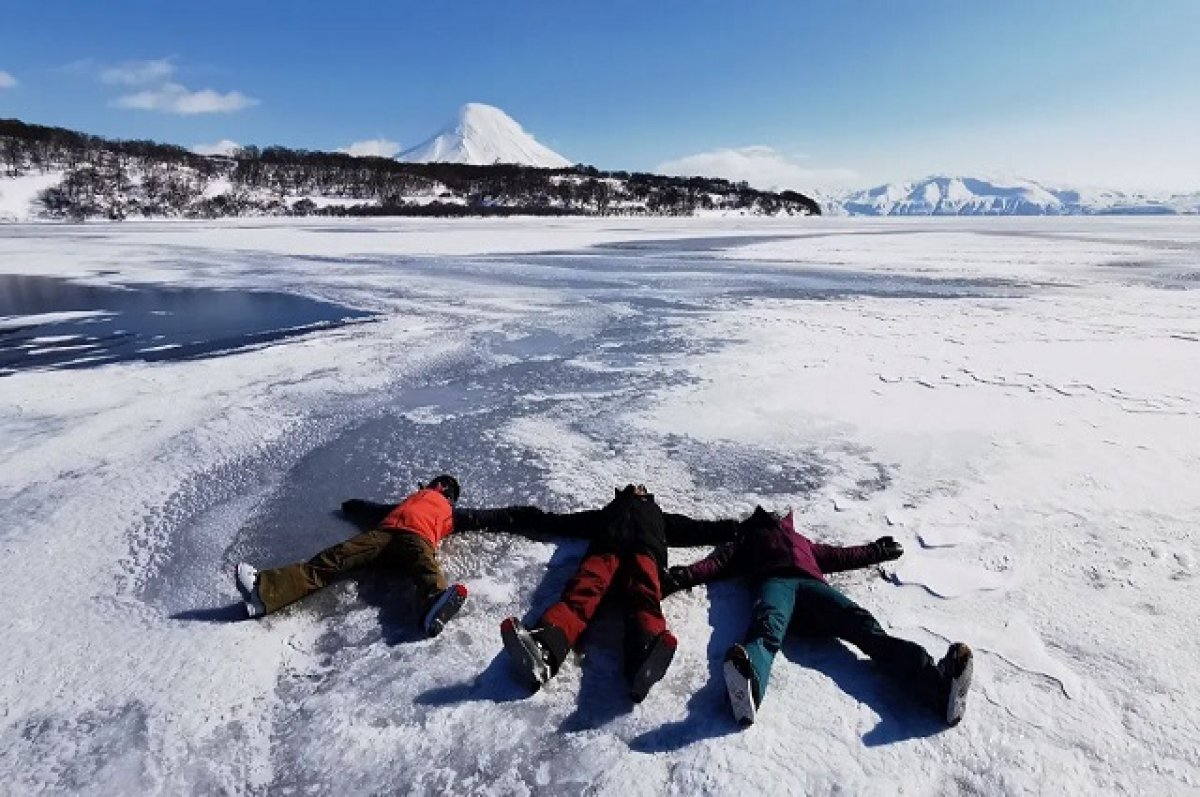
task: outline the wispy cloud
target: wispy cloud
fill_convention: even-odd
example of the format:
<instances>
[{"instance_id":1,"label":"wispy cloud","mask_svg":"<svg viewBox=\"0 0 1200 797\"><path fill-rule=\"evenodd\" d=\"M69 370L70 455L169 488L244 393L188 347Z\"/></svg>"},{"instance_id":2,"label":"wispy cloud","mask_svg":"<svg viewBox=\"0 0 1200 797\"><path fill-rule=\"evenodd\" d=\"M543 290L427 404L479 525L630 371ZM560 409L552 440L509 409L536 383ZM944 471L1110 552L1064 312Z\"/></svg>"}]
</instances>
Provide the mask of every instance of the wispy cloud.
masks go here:
<instances>
[{"instance_id":1,"label":"wispy cloud","mask_svg":"<svg viewBox=\"0 0 1200 797\"><path fill-rule=\"evenodd\" d=\"M18 85L18 81L13 75L6 71L0 70L0 89L12 88Z\"/></svg>"},{"instance_id":2,"label":"wispy cloud","mask_svg":"<svg viewBox=\"0 0 1200 797\"><path fill-rule=\"evenodd\" d=\"M261 104L260 100L236 90L223 92L208 88L193 90L175 79L179 68L172 57L127 61L115 64L104 64L91 59L84 59L65 65L62 70L70 73L85 74L104 85L127 90L109 102L112 107L185 115L220 113L230 113Z\"/></svg>"},{"instance_id":3,"label":"wispy cloud","mask_svg":"<svg viewBox=\"0 0 1200 797\"><path fill-rule=\"evenodd\" d=\"M808 189L846 184L859 178L852 169L836 168L809 168L767 146L749 146L735 149L723 149L690 155L661 163L655 168L658 172L671 175L719 177L737 181L744 181L756 188L765 190Z\"/></svg>"},{"instance_id":4,"label":"wispy cloud","mask_svg":"<svg viewBox=\"0 0 1200 797\"><path fill-rule=\"evenodd\" d=\"M120 96L112 103L115 107L189 115L212 113L229 113L260 104L260 100L245 95L238 91L222 93L209 89L193 91L178 83L166 83L155 88Z\"/></svg>"},{"instance_id":5,"label":"wispy cloud","mask_svg":"<svg viewBox=\"0 0 1200 797\"><path fill-rule=\"evenodd\" d=\"M197 144L191 147L191 151L196 154L203 155L230 155L242 148L241 145L229 139L223 139L215 143L209 144Z\"/></svg>"},{"instance_id":6,"label":"wispy cloud","mask_svg":"<svg viewBox=\"0 0 1200 797\"><path fill-rule=\"evenodd\" d=\"M400 151L400 144L386 139L380 138L356 142L338 151L357 157L370 156L388 158L393 156Z\"/></svg>"},{"instance_id":7,"label":"wispy cloud","mask_svg":"<svg viewBox=\"0 0 1200 797\"><path fill-rule=\"evenodd\" d=\"M171 60L166 58L154 60L131 61L104 68L99 73L100 82L111 85L137 86L165 82L175 73L175 67Z\"/></svg>"}]
</instances>

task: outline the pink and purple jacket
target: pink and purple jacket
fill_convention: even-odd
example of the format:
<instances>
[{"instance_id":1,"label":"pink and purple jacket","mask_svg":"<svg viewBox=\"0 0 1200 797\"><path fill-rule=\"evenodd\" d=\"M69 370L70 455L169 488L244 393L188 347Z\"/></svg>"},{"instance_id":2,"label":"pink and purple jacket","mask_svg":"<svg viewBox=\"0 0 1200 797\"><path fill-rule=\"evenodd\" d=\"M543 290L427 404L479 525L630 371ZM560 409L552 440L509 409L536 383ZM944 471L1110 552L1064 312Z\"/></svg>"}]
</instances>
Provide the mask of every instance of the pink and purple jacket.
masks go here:
<instances>
[{"instance_id":1,"label":"pink and purple jacket","mask_svg":"<svg viewBox=\"0 0 1200 797\"><path fill-rule=\"evenodd\" d=\"M738 539L717 547L711 555L687 567L687 581L692 584L701 584L727 576L740 575L752 580L781 576L804 576L825 582L825 574L865 567L882 561L876 546L869 544L844 547L813 542L796 530L791 512L780 519L759 507L742 525L742 531Z\"/></svg>"}]
</instances>

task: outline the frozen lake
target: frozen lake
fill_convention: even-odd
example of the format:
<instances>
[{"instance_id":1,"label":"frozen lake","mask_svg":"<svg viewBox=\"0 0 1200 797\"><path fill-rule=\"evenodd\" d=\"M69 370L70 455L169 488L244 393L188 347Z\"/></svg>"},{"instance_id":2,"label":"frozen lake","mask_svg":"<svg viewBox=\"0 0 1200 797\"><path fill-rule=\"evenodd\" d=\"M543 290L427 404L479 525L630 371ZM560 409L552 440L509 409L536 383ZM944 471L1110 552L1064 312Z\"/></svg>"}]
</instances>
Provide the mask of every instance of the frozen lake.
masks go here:
<instances>
[{"instance_id":1,"label":"frozen lake","mask_svg":"<svg viewBox=\"0 0 1200 797\"><path fill-rule=\"evenodd\" d=\"M0 274L0 376L31 368L81 368L129 360L152 361L186 359L225 354L369 315L362 312L292 294L154 286L125 287L93 286L55 278L14 274Z\"/></svg>"},{"instance_id":2,"label":"frozen lake","mask_svg":"<svg viewBox=\"0 0 1200 797\"><path fill-rule=\"evenodd\" d=\"M0 707L0 778L15 791L90 792L713 793L861 793L1191 792L1200 778L1195 592L1200 424L1200 226L1195 219L1022 219L1018 220L573 220L158 223L0 227L0 365L12 372L0 385L0 570L9 586ZM671 597L663 606L682 647L666 679L636 708L625 698L615 617L602 619L551 688L531 697L515 684L502 656L497 625L508 613L533 618L555 598L582 552L581 544L464 533L443 546L444 567L473 590L465 611L439 639L416 639L404 589L367 574L260 622L242 621L229 570L241 558L268 566L302 558L354 531L333 512L349 496L385 500L444 470L460 476L466 506L530 503L561 511L598 506L622 483L646 482L667 510L717 518L791 507L810 537L852 545L891 533L907 547L902 560L834 579L891 630L941 653L952 638L976 648L977 687L963 725L945 732L847 646L797 638L786 644L758 724L743 733L730 719L719 674L722 652L742 634L750 607L736 581ZM115 361L62 371L87 328L119 311L127 338L101 346ZM14 332L61 354L15 368ZM672 563L696 560L705 550L671 550ZM187 329L153 326L188 316ZM154 359L178 345L189 356Z\"/></svg>"}]
</instances>

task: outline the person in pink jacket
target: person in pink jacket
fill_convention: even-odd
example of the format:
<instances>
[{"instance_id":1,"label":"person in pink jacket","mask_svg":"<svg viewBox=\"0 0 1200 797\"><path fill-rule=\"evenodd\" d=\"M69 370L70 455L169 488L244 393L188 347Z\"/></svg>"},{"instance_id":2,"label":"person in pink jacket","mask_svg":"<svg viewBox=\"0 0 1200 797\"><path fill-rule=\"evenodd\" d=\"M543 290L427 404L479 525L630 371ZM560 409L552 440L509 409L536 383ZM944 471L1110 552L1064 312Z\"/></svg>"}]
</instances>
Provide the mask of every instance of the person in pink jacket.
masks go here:
<instances>
[{"instance_id":1,"label":"person in pink jacket","mask_svg":"<svg viewBox=\"0 0 1200 797\"><path fill-rule=\"evenodd\" d=\"M889 635L871 614L829 584L825 574L859 568L898 558L904 553L900 544L888 536L867 544L846 547L814 543L795 529L792 514L780 517L759 507L741 525L736 539L715 549L711 555L691 565L670 567L663 581L664 594L732 575L742 575L751 585L755 599L745 640L727 651L723 672L734 715L743 726L753 723L766 691L772 663L789 628L839 638L857 646L894 679L932 707L951 727L961 720L973 671L972 650L962 642L953 643L938 664L916 643Z\"/></svg>"}]
</instances>

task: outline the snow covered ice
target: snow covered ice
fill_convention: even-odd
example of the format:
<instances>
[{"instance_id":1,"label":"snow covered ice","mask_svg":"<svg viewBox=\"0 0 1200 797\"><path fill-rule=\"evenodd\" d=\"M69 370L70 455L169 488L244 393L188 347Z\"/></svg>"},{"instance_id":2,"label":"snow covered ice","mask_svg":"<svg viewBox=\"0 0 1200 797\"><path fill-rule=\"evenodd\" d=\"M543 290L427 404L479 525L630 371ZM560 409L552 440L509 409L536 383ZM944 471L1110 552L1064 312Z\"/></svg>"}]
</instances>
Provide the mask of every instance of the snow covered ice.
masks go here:
<instances>
[{"instance_id":1,"label":"snow covered ice","mask_svg":"<svg viewBox=\"0 0 1200 797\"><path fill-rule=\"evenodd\" d=\"M1195 219L680 219L330 222L259 220L0 227L0 274L58 277L97 287L283 292L376 314L375 319L247 345L219 357L21 370L0 379L0 569L5 582L4 640L0 651L0 780L6 793L226 793L701 794L1194 793L1200 786L1200 622L1195 617L1200 421L1200 226ZM906 546L903 559L832 579L895 634L921 642L936 656L960 638L976 649L975 686L964 722L952 731L891 688L855 650L828 641L788 640L755 726L740 732L726 707L720 659L748 620L745 587L731 581L669 597L663 607L681 646L670 672L639 707L628 702L619 659L620 621L602 618L549 688L530 696L508 666L498 629L505 615L533 619L554 600L583 551L582 543L466 533L441 549L448 577L468 584L472 598L439 638L423 639L406 592L383 577L354 578L261 621L244 621L231 573L239 559L267 567L303 558L354 531L333 512L349 496L386 500L445 470L459 475L466 507L531 502L556 511L598 506L625 482L646 482L667 510L717 518L790 507L813 538L852 545L890 533ZM63 315L0 318L0 331L65 320ZM692 562L707 551L672 549L671 563Z\"/></svg>"}]
</instances>

